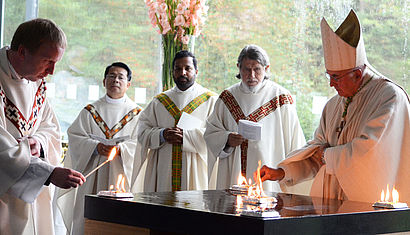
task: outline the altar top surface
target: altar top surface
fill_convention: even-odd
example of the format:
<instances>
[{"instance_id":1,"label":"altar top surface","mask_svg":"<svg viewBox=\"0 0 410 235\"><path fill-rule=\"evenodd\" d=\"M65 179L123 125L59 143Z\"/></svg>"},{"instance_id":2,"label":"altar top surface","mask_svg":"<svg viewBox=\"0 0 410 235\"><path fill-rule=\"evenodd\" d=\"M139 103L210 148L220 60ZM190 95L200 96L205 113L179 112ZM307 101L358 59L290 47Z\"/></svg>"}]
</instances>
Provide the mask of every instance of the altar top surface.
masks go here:
<instances>
[{"instance_id":1,"label":"altar top surface","mask_svg":"<svg viewBox=\"0 0 410 235\"><path fill-rule=\"evenodd\" d=\"M231 227L223 232L228 233L236 231L245 233L249 232L257 234L274 234L268 231L281 232L287 232L283 228L291 228L293 232L298 228L306 232L309 225L316 224L311 232L319 231L333 233L337 231L344 232L393 232L410 230L410 209L399 209L391 210L374 208L371 203L327 199L283 193L267 193L268 196L275 196L279 201L275 208L281 216L277 218L266 218L242 216L237 212L236 203L236 197L227 190L208 190L206 191L191 191L140 193L134 194L134 198L127 198L119 199L98 197L94 195L86 196L85 214L86 218L137 226L145 226L151 228L168 228L163 223L164 219L173 232L190 232L190 227L195 228L209 225L213 228L226 225ZM259 229L249 231L249 226ZM204 233L212 231L205 227Z\"/></svg>"}]
</instances>

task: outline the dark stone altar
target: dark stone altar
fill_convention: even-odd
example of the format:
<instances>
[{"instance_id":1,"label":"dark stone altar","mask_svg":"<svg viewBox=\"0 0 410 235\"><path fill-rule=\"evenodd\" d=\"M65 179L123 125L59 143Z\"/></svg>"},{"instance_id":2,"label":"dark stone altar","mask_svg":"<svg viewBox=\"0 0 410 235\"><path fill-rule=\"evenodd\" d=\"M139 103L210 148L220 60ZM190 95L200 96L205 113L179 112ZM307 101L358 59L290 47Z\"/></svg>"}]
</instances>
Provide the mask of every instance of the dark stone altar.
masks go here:
<instances>
[{"instance_id":1,"label":"dark stone altar","mask_svg":"<svg viewBox=\"0 0 410 235\"><path fill-rule=\"evenodd\" d=\"M168 232L179 234L313 234L368 234L410 231L410 209L379 209L372 207L372 203L334 200L282 193L266 193L270 196L275 196L278 200L275 210L279 212L280 217L274 218L264 218L240 215L237 211L236 204L236 196L225 190L219 191L210 190L206 191L190 191L143 193L134 194L134 198L117 199L100 197L93 195L87 195L85 199L85 219L91 221L98 221L144 228L152 232L147 234L155 234L151 231Z\"/></svg>"}]
</instances>

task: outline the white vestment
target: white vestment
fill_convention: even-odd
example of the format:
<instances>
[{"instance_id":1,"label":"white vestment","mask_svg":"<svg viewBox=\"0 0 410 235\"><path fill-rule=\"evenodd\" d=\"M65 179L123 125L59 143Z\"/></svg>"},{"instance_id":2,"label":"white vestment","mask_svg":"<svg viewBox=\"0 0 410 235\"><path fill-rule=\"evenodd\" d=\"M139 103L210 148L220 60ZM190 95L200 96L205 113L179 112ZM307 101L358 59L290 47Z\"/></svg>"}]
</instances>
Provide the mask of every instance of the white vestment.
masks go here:
<instances>
[{"instance_id":1,"label":"white vestment","mask_svg":"<svg viewBox=\"0 0 410 235\"><path fill-rule=\"evenodd\" d=\"M364 83L373 76L372 80L357 93L348 107L345 125L338 138L337 129L341 124L346 98L336 95L327 103L323 111L319 127L315 133L314 139L301 149L295 151L284 161L278 165L285 170L285 178L279 182L285 187L307 178L315 178L312 186L311 195L327 198L347 199L357 201L374 202L380 199L381 192L389 183L391 192L393 185L399 192L401 201L410 202L410 110L408 96L401 88L390 81L372 73L367 69L364 76ZM324 157L326 164L319 168L311 159L321 144L331 145L325 151Z\"/></svg>"},{"instance_id":2,"label":"white vestment","mask_svg":"<svg viewBox=\"0 0 410 235\"><path fill-rule=\"evenodd\" d=\"M141 114L138 126L138 139L142 149L140 162L136 157L135 161L144 163L140 170L134 166L133 183L133 192L143 191L147 192L160 191L172 191L172 145L166 142L160 143L160 131L166 128L175 127L175 120L160 101L155 97L144 110ZM213 95L206 101L198 106L191 114L202 121L201 126L190 130L183 130L182 159L181 186L181 190L206 190L208 187L207 164L207 151L206 144L203 138L203 134L205 130L205 120L212 112L217 96ZM204 93L210 91L196 83L183 92L176 87L164 92L174 103L180 111L194 99Z\"/></svg>"},{"instance_id":3,"label":"white vestment","mask_svg":"<svg viewBox=\"0 0 410 235\"><path fill-rule=\"evenodd\" d=\"M43 81L33 82L19 77L8 61L6 51L9 47L5 47L0 50L0 81L1 91L4 95L0 101L0 206L0 234L54 234L53 226L52 201L55 186L42 187L59 161L61 154L60 131L59 125L55 115L48 101L45 97L45 90L40 88ZM31 136L41 144L45 158L40 158L31 156L29 144L27 140L19 143L15 140L24 136ZM7 97L7 101L2 100Z\"/></svg>"},{"instance_id":4,"label":"white vestment","mask_svg":"<svg viewBox=\"0 0 410 235\"><path fill-rule=\"evenodd\" d=\"M120 128L120 121L134 110L138 114L141 109L139 106L125 95L121 100L123 102L117 102L105 96L92 104L109 130L119 129L111 138L129 136L130 139L118 144L121 152L120 157L116 157L88 177L83 185L77 189L69 190L58 189L58 194L57 205L61 212L68 234L84 234L84 196L87 194L96 194L100 191L105 190L109 190L109 185L116 185L117 176L121 174L126 178L125 183L126 190L129 191L129 183L131 179L134 157L137 147L137 135L136 128L139 115L135 116ZM66 158L64 163L66 167L69 167L81 172L85 175L107 160L107 156L99 155L96 149L99 141L91 138L90 134L106 139L107 137L101 129L102 123L98 125L90 112L85 107L77 118L67 130L69 141L69 145Z\"/></svg>"},{"instance_id":5,"label":"white vestment","mask_svg":"<svg viewBox=\"0 0 410 235\"><path fill-rule=\"evenodd\" d=\"M262 126L261 140L257 141L252 140L248 140L246 172L246 179L253 178L253 174L257 169L259 159L263 165L267 165L275 168L279 162L284 159L287 154L305 144L305 139L299 123L295 106L287 90L275 83L269 80L264 80L259 90L250 93L242 82L235 84L227 89L233 96L239 105L243 113L246 117L274 98L279 104L268 109L273 111L258 121ZM237 183L238 176L241 172L241 146L235 147L231 153L226 157L220 157L225 147L230 133L238 132L238 125L233 116L222 99L218 99L215 105L214 111L208 120L204 137L211 152L208 159L208 166L211 174L210 187L214 179L216 173L216 189L227 189L232 185ZM278 183L269 181L263 183L263 186L266 191L280 191L280 187ZM288 101L283 104L279 101L280 97L285 97Z\"/></svg>"}]
</instances>

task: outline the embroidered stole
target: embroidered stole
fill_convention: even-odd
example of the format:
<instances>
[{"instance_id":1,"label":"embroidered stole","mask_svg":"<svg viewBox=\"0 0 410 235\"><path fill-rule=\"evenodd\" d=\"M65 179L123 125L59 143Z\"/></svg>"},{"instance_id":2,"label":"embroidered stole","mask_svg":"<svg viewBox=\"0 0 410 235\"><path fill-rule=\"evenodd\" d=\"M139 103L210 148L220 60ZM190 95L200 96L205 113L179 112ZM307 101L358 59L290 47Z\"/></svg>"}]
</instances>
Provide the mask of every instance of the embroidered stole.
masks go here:
<instances>
[{"instance_id":1,"label":"embroidered stole","mask_svg":"<svg viewBox=\"0 0 410 235\"><path fill-rule=\"evenodd\" d=\"M89 104L83 109L85 109L90 112L91 115L94 120L104 134L107 140L108 139L112 139L114 135L120 131L122 128L136 116L138 115L141 110L142 109L138 107L130 111L116 124L115 124L110 130L107 125L93 105Z\"/></svg>"},{"instance_id":2,"label":"embroidered stole","mask_svg":"<svg viewBox=\"0 0 410 235\"><path fill-rule=\"evenodd\" d=\"M4 105L4 112L6 117L18 130L21 136L26 136L30 134L32 128L34 128L36 121L37 123L38 116L43 105L45 100L45 90L46 92L45 80L43 79L36 92L33 105L31 111L30 117L26 120L21 112L11 100L7 98L0 84L0 97Z\"/></svg>"},{"instance_id":3,"label":"embroidered stole","mask_svg":"<svg viewBox=\"0 0 410 235\"><path fill-rule=\"evenodd\" d=\"M291 96L287 94L283 94L275 97L261 106L246 117L240 107L238 103L232 94L228 91L224 90L221 94L219 98L223 101L230 112L234 119L237 124L241 119L255 122L259 121L273 112L278 108L285 104L292 104L293 100ZM241 145L241 171L242 175L246 176L247 156L248 144L248 140L245 140Z\"/></svg>"},{"instance_id":4,"label":"embroidered stole","mask_svg":"<svg viewBox=\"0 0 410 235\"><path fill-rule=\"evenodd\" d=\"M177 124L183 112L190 114L198 107L203 103L207 101L211 96L216 95L212 92L205 92L199 96L194 99L181 110L180 111L174 103L166 94L162 93L156 96L156 97L164 106L174 119L174 127ZM177 191L181 190L182 161L182 144L174 144L172 147L172 191Z\"/></svg>"}]
</instances>

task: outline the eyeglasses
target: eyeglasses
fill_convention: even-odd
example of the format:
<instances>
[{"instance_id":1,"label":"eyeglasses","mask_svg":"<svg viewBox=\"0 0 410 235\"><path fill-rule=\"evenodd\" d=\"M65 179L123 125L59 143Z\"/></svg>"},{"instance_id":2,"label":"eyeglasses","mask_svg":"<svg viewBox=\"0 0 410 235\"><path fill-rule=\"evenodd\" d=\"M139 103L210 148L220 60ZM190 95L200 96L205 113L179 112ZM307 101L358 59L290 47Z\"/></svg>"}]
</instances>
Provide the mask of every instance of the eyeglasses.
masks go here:
<instances>
[{"instance_id":1,"label":"eyeglasses","mask_svg":"<svg viewBox=\"0 0 410 235\"><path fill-rule=\"evenodd\" d=\"M121 74L107 74L106 77L107 79L114 80L118 77L119 80L122 81L126 81L128 78L125 76Z\"/></svg>"},{"instance_id":2,"label":"eyeglasses","mask_svg":"<svg viewBox=\"0 0 410 235\"><path fill-rule=\"evenodd\" d=\"M337 76L329 74L328 72L325 72L325 75L328 80L334 79L333 80L336 82L338 82L340 79L349 74L355 72L355 71L361 69L359 68L353 68L352 70L343 74Z\"/></svg>"}]
</instances>

